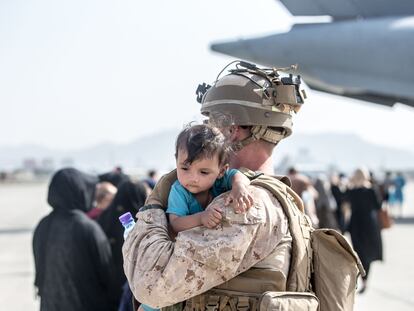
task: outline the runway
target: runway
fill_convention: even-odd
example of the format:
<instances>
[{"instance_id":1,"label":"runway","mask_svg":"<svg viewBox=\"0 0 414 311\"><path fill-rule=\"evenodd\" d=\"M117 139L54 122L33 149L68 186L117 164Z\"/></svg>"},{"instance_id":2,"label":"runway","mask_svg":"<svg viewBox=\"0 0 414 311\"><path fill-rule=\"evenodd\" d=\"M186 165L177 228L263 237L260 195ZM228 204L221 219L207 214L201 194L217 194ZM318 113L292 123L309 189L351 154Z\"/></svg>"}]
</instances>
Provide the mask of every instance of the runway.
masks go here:
<instances>
[{"instance_id":1,"label":"runway","mask_svg":"<svg viewBox=\"0 0 414 311\"><path fill-rule=\"evenodd\" d=\"M34 276L33 260L31 243L33 230L38 221L51 210L46 201L47 184L43 183L35 183L31 184L0 184L0 210L2 215L0 222L0 305L2 310L15 311L39 310L39 301L35 299L35 292L33 284ZM404 208L404 219L398 222L390 229L383 231L384 253L385 261L373 263L367 291L362 295L357 295L355 309L357 311L373 311L393 309L400 311L414 310L414 260L414 184L412 180L405 189L406 201Z\"/></svg>"}]
</instances>

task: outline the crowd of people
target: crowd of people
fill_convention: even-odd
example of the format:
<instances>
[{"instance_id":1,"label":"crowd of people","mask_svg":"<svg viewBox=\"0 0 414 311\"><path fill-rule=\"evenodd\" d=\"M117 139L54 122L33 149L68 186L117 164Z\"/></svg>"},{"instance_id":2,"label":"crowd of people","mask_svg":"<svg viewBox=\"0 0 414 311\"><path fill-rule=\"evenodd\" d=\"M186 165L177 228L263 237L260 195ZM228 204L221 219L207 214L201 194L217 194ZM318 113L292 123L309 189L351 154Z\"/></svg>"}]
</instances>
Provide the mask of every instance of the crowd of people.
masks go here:
<instances>
[{"instance_id":1,"label":"crowd of people","mask_svg":"<svg viewBox=\"0 0 414 311\"><path fill-rule=\"evenodd\" d=\"M292 167L287 171L292 183L292 188L300 195L304 203L306 212L310 218L314 227L327 228L332 228L344 233L349 232L353 246L360 258L366 273L363 279L363 283L359 291L361 293L366 291L371 262L383 259L383 252L381 234L381 225L378 214L381 209L389 211L396 217L402 215L402 207L404 199L403 190L405 179L400 171L396 173L386 172L381 182L374 178L374 174L363 168L358 168L348 178L344 173L328 175L309 176L299 173L296 168Z\"/></svg>"},{"instance_id":2,"label":"crowd of people","mask_svg":"<svg viewBox=\"0 0 414 311\"><path fill-rule=\"evenodd\" d=\"M97 176L90 175L73 168L68 168L60 170L55 174L50 182L47 201L52 208L52 212L41 220L35 230L33 240L33 248L36 274L35 281L37 292L41 299L41 310L105 310L112 311L117 310L128 311L132 310L132 295L129 289L123 269L123 259L121 250L123 243L123 228L117 218L128 211L134 216L144 203L151 188L147 181L134 181L118 167L111 172Z\"/></svg>"}]
</instances>

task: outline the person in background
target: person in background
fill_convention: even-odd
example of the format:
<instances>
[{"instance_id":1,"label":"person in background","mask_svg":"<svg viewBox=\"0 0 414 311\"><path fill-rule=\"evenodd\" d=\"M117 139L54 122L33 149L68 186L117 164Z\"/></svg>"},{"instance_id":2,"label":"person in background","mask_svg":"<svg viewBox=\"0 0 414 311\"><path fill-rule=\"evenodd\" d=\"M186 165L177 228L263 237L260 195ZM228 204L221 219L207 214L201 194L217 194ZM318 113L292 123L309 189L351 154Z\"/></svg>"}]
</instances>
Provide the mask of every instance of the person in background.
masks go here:
<instances>
[{"instance_id":1,"label":"person in background","mask_svg":"<svg viewBox=\"0 0 414 311\"><path fill-rule=\"evenodd\" d=\"M362 293L367 289L367 282L370 270L370 264L374 261L383 259L383 254L381 233L377 215L378 211L381 207L380 203L370 181L369 172L361 167L355 171L350 181L350 187L345 194L345 199L350 203L351 209L351 216L348 228L351 238L353 246L360 258L366 274L362 279L362 286L359 292Z\"/></svg>"},{"instance_id":2,"label":"person in background","mask_svg":"<svg viewBox=\"0 0 414 311\"><path fill-rule=\"evenodd\" d=\"M381 195L383 199L382 203L387 209L389 206L390 192L393 187L392 173L390 171L386 171L388 172L385 172L385 176L383 182L382 182L380 187L381 193Z\"/></svg>"},{"instance_id":3,"label":"person in background","mask_svg":"<svg viewBox=\"0 0 414 311\"><path fill-rule=\"evenodd\" d=\"M393 195L393 199L392 202L394 206L398 208L399 211L398 214L399 217L402 217L403 213L403 207L404 199L403 190L405 186L406 182L404 177L401 172L397 172L396 176L393 183L395 188Z\"/></svg>"},{"instance_id":4,"label":"person in background","mask_svg":"<svg viewBox=\"0 0 414 311\"><path fill-rule=\"evenodd\" d=\"M112 171L99 175L98 176L100 182L109 182L118 188L121 183L125 181L129 181L130 177L124 173L122 168L120 166L116 166Z\"/></svg>"},{"instance_id":5,"label":"person in background","mask_svg":"<svg viewBox=\"0 0 414 311\"><path fill-rule=\"evenodd\" d=\"M383 200L382 191L381 192L381 187L373 171L369 171L369 180L371 184L371 186L375 193L380 204L382 204Z\"/></svg>"},{"instance_id":6,"label":"person in background","mask_svg":"<svg viewBox=\"0 0 414 311\"><path fill-rule=\"evenodd\" d=\"M318 193L318 196L315 202L316 210L320 228L325 228L338 229L338 225L334 213L335 208L336 210L336 203L334 198L331 192L329 183L324 175L321 175L317 177L314 183L314 187Z\"/></svg>"},{"instance_id":7,"label":"person in background","mask_svg":"<svg viewBox=\"0 0 414 311\"><path fill-rule=\"evenodd\" d=\"M343 208L344 198L346 190L346 178L345 174L342 173L338 174L333 174L331 177L331 192L334 198L336 203L336 207L335 214L337 223L340 231L343 233L347 230L346 229L345 214Z\"/></svg>"},{"instance_id":8,"label":"person in background","mask_svg":"<svg viewBox=\"0 0 414 311\"><path fill-rule=\"evenodd\" d=\"M95 189L98 179L72 168L67 168L56 172L49 185L48 202L53 209L51 213L42 219L35 229L33 239L33 248L35 267L35 284L40 300L40 311L54 310L67 311L113 311L117 309L116 290L113 286L115 279L112 254L108 240L99 225L85 214L92 206Z\"/></svg>"},{"instance_id":9,"label":"person in background","mask_svg":"<svg viewBox=\"0 0 414 311\"><path fill-rule=\"evenodd\" d=\"M140 207L143 206L147 197L147 192L146 188L142 182L125 181L120 185L116 194L111 204L100 216L97 221L103 230L110 243L110 247L113 255L113 265L111 268L115 274L114 286L116 287L117 297L117 301L119 302L126 279L123 268L122 248L124 241L123 235L124 229L119 221L119 217L123 214L129 212L133 215L137 213Z\"/></svg>"},{"instance_id":10,"label":"person in background","mask_svg":"<svg viewBox=\"0 0 414 311\"><path fill-rule=\"evenodd\" d=\"M157 184L158 178L158 172L155 170L153 169L148 171L147 178L143 181L152 189L150 190L154 189L156 182Z\"/></svg>"},{"instance_id":11,"label":"person in background","mask_svg":"<svg viewBox=\"0 0 414 311\"><path fill-rule=\"evenodd\" d=\"M316 210L315 201L318 197L318 193L314 187L311 181L308 177L304 175L299 173L294 167L290 167L288 171L288 176L292 184L291 188L302 198L305 208L305 213L309 216L314 227L319 227L319 221Z\"/></svg>"},{"instance_id":12,"label":"person in background","mask_svg":"<svg viewBox=\"0 0 414 311\"><path fill-rule=\"evenodd\" d=\"M114 198L117 191L117 189L115 186L108 182L101 182L96 185L95 199L94 204L95 202L95 207L88 212L87 215L92 219L96 220L101 214L110 204Z\"/></svg>"}]
</instances>

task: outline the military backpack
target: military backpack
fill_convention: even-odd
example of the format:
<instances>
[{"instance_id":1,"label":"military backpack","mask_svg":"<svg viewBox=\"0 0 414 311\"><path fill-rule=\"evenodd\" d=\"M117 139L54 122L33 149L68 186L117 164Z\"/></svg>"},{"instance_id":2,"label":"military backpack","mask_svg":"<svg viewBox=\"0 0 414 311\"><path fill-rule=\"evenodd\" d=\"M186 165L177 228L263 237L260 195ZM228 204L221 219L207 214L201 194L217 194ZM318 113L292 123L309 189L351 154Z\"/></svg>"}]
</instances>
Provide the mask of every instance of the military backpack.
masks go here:
<instances>
[{"instance_id":1,"label":"military backpack","mask_svg":"<svg viewBox=\"0 0 414 311\"><path fill-rule=\"evenodd\" d=\"M292 237L292 254L291 265L287 283L287 291L315 293L318 299L320 311L348 311L353 310L354 300L358 276L366 274L355 251L342 234L332 229L313 229L308 218L303 212L303 203L296 193L288 186L279 180L270 176L262 175L252 181L252 184L267 189L278 199L288 218L289 226Z\"/></svg>"}]
</instances>

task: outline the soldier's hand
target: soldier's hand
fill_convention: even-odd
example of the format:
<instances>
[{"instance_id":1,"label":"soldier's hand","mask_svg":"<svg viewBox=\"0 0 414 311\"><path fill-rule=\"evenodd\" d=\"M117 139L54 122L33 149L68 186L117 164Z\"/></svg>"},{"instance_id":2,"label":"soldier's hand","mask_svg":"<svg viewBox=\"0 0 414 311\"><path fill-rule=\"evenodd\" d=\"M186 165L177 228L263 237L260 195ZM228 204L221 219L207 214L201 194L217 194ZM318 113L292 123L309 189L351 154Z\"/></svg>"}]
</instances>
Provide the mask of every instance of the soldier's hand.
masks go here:
<instances>
[{"instance_id":1,"label":"soldier's hand","mask_svg":"<svg viewBox=\"0 0 414 311\"><path fill-rule=\"evenodd\" d=\"M212 204L207 207L205 211L201 212L201 221L202 225L208 228L214 228L221 223L222 216L221 214L222 210L219 206Z\"/></svg>"},{"instance_id":2,"label":"soldier's hand","mask_svg":"<svg viewBox=\"0 0 414 311\"><path fill-rule=\"evenodd\" d=\"M238 187L233 187L233 188L227 198L225 204L227 205L231 204L236 214L237 213L243 213L247 211L253 204L253 199L247 187L243 185L239 185Z\"/></svg>"}]
</instances>

